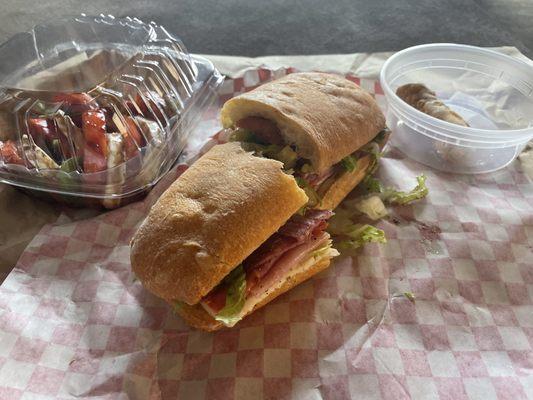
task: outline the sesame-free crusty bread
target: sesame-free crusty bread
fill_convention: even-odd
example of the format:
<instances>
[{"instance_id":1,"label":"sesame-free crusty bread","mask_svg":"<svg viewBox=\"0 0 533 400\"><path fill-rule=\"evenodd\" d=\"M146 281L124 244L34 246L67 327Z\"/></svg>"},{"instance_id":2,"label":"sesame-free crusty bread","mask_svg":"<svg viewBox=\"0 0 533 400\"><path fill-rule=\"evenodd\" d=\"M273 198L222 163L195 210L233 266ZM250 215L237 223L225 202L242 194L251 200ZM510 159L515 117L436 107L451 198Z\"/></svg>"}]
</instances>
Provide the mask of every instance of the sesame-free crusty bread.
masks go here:
<instances>
[{"instance_id":1,"label":"sesame-free crusty bread","mask_svg":"<svg viewBox=\"0 0 533 400\"><path fill-rule=\"evenodd\" d=\"M366 176L372 159L372 155L367 155L357 160L357 167L353 172L344 171L333 183L324 194L320 203L316 208L324 210L334 210L342 201Z\"/></svg>"},{"instance_id":2,"label":"sesame-free crusty bread","mask_svg":"<svg viewBox=\"0 0 533 400\"><path fill-rule=\"evenodd\" d=\"M370 154L367 154L357 160L357 166L352 172L345 171L337 177L337 178L322 196L322 202L315 208L326 210L334 210L351 191L368 175L374 156ZM378 144L381 151L382 150L390 138L390 131L387 130L383 138Z\"/></svg>"},{"instance_id":3,"label":"sesame-free crusty bread","mask_svg":"<svg viewBox=\"0 0 533 400\"><path fill-rule=\"evenodd\" d=\"M310 267L296 271L289 275L274 289L265 294L262 298L258 299L254 307L245 314L243 318L251 313L267 304L279 296L325 269L330 265L331 258L327 258L319 261ZM175 308L176 312L184 319L187 324L195 328L207 331L215 331L225 326L222 323L216 320L210 315L199 305L191 306L186 305Z\"/></svg>"},{"instance_id":4,"label":"sesame-free crusty bread","mask_svg":"<svg viewBox=\"0 0 533 400\"><path fill-rule=\"evenodd\" d=\"M153 207L133 238L131 244L131 262L133 270L138 278L149 291L170 302L176 300L195 305L232 270L282 226L290 217L308 201L304 191L299 188L294 178L282 172L282 162L255 156L243 150L238 143L229 143L213 147L187 170L166 190Z\"/></svg>"},{"instance_id":5,"label":"sesame-free crusty bread","mask_svg":"<svg viewBox=\"0 0 533 400\"><path fill-rule=\"evenodd\" d=\"M295 73L260 86L253 90L228 100L224 105L221 112L221 120L224 127L233 127L241 119L252 116L265 118L275 122L286 142L295 145L300 157L308 159L317 171L324 170L352 153L374 138L385 126L385 119L373 97L367 92L354 83L340 76L323 73Z\"/></svg>"}]
</instances>

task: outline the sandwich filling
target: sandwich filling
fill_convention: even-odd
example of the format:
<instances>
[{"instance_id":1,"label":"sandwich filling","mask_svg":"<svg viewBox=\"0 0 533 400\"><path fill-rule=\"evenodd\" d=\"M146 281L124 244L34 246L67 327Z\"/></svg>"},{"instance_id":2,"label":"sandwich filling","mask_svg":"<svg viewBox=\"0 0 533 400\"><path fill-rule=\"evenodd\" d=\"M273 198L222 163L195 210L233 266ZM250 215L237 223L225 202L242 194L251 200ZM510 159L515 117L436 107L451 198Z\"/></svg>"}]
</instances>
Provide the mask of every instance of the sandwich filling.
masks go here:
<instances>
[{"instance_id":1,"label":"sandwich filling","mask_svg":"<svg viewBox=\"0 0 533 400\"><path fill-rule=\"evenodd\" d=\"M375 169L380 152L386 141L388 130L384 129L371 141L362 148L344 158L338 163L322 171L315 171L308 160L300 157L295 146L286 143L279 129L273 121L260 117L247 117L237 122L230 136L230 141L236 141L241 142L246 150L254 152L262 156L278 160L284 163L284 169L294 175L300 187L304 189L309 198L308 208L319 206L323 197L331 186L342 174L355 171L358 167L358 160L368 155L372 155L372 161L367 173L372 173Z\"/></svg>"},{"instance_id":2,"label":"sandwich filling","mask_svg":"<svg viewBox=\"0 0 533 400\"><path fill-rule=\"evenodd\" d=\"M217 320L221 321L227 326L232 326L251 310L260 300L295 273L311 266L324 260L328 260L338 254L331 246L331 240L329 234L325 231L328 219L333 215L332 211L310 210L303 215L295 215L265 242L249 256L200 302L202 307Z\"/></svg>"}]
</instances>

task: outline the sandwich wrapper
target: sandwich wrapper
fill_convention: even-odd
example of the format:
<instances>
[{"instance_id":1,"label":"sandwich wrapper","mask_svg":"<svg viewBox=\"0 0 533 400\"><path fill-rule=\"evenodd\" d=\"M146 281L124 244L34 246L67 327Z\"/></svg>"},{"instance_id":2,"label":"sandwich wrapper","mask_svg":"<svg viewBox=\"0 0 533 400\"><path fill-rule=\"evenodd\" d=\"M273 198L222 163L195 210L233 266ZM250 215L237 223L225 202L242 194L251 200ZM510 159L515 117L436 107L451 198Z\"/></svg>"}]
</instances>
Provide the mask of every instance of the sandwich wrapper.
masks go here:
<instances>
[{"instance_id":1,"label":"sandwich wrapper","mask_svg":"<svg viewBox=\"0 0 533 400\"><path fill-rule=\"evenodd\" d=\"M56 221L42 226L0 288L0 399L198 399L350 399L533 399L533 185L517 161L500 171L485 175L460 176L433 171L389 147L381 161L377 176L386 183L410 190L421 172L427 176L428 197L411 205L391 208L392 219L380 221L377 226L386 231L388 244L367 244L354 257L338 256L332 267L265 306L233 328L211 333L190 330L163 302L145 291L130 271L128 241L162 191L187 168L182 163L165 176L144 201L96 216L95 211L63 209ZM292 70L253 68L223 84L219 104L234 95ZM208 138L218 130L216 107L208 112L182 160L192 160L217 142ZM377 79L349 76L385 103Z\"/></svg>"}]
</instances>

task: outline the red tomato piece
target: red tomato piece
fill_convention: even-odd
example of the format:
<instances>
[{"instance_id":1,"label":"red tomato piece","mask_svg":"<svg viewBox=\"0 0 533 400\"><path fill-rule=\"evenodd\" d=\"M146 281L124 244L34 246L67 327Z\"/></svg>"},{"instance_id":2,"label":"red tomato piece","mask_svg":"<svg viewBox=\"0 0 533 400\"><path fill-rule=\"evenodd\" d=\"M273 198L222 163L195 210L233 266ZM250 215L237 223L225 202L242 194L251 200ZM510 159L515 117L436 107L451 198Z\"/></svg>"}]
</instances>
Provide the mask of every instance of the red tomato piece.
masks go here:
<instances>
[{"instance_id":1,"label":"red tomato piece","mask_svg":"<svg viewBox=\"0 0 533 400\"><path fill-rule=\"evenodd\" d=\"M28 122L30 133L35 140L37 136L42 136L45 140L50 141L57 138L57 133L54 125L52 121L44 118L29 118Z\"/></svg>"},{"instance_id":2,"label":"red tomato piece","mask_svg":"<svg viewBox=\"0 0 533 400\"><path fill-rule=\"evenodd\" d=\"M95 111L87 111L82 114L82 129L86 142L90 143L97 151L105 157L108 151L107 147L106 128L106 119L105 115L102 111L99 110Z\"/></svg>"},{"instance_id":3,"label":"red tomato piece","mask_svg":"<svg viewBox=\"0 0 533 400\"><path fill-rule=\"evenodd\" d=\"M84 172L89 173L103 171L107 169L107 163L106 159L103 155L96 151L90 146L86 145L84 149L83 166Z\"/></svg>"},{"instance_id":4,"label":"red tomato piece","mask_svg":"<svg viewBox=\"0 0 533 400\"><path fill-rule=\"evenodd\" d=\"M91 96L85 93L57 93L53 98L53 102L62 102L63 104L62 108L72 119L75 124L79 127L81 127L82 121L82 113L86 111L93 110L97 110L98 108L97 104L93 100Z\"/></svg>"},{"instance_id":5,"label":"red tomato piece","mask_svg":"<svg viewBox=\"0 0 533 400\"><path fill-rule=\"evenodd\" d=\"M10 164L25 165L24 160L20 156L18 152L17 148L14 142L10 140L4 142L0 141L0 154L6 164Z\"/></svg>"}]
</instances>

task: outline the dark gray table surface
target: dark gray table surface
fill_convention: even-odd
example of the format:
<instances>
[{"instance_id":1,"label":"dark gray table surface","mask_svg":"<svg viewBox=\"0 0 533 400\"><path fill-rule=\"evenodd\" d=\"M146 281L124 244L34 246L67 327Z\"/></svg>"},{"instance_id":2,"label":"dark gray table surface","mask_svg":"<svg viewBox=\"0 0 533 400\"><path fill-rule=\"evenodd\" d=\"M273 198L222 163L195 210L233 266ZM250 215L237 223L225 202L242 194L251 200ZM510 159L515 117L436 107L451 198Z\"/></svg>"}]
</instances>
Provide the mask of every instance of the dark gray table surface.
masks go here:
<instances>
[{"instance_id":1,"label":"dark gray table surface","mask_svg":"<svg viewBox=\"0 0 533 400\"><path fill-rule=\"evenodd\" d=\"M533 56L533 0L340 0L336 1L306 0L292 1L272 0L103 0L81 1L57 0L0 0L0 41L4 40L16 32L29 29L34 25L58 16L105 13L117 16L136 16L144 20L153 20L162 24L181 38L193 53L255 56L264 55L353 53L397 50L416 44L432 42L453 42L487 46L513 45L529 56Z\"/></svg>"}]
</instances>

